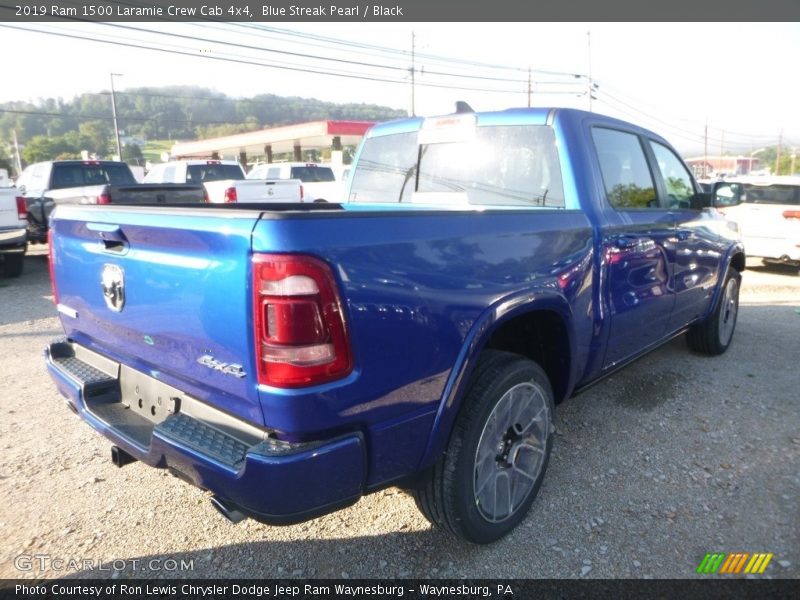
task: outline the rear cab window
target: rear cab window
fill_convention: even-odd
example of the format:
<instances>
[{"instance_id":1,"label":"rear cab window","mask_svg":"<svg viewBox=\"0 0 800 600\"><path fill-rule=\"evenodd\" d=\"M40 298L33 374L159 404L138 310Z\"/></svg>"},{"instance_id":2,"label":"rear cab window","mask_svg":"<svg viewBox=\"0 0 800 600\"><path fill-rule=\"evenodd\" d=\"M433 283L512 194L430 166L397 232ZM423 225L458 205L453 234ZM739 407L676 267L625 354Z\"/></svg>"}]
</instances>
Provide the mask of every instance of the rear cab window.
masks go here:
<instances>
[{"instance_id":1,"label":"rear cab window","mask_svg":"<svg viewBox=\"0 0 800 600\"><path fill-rule=\"evenodd\" d=\"M421 129L416 131L371 137L366 139L360 153L357 168L353 171L349 202L386 203L408 202L418 204L476 207L565 207L562 177L554 131L549 125L475 125L473 114L446 118L454 122L453 135L444 128L438 131ZM457 119L464 119L463 127Z\"/></svg>"},{"instance_id":2,"label":"rear cab window","mask_svg":"<svg viewBox=\"0 0 800 600\"><path fill-rule=\"evenodd\" d=\"M223 180L241 180L246 178L242 169L239 165L221 164L198 164L196 165L188 165L186 179L187 183L199 183Z\"/></svg>"},{"instance_id":3,"label":"rear cab window","mask_svg":"<svg viewBox=\"0 0 800 600\"><path fill-rule=\"evenodd\" d=\"M133 185L137 183L130 170L126 165L120 164L68 163L53 165L53 171L51 179L51 189L58 189L97 185Z\"/></svg>"},{"instance_id":4,"label":"rear cab window","mask_svg":"<svg viewBox=\"0 0 800 600\"><path fill-rule=\"evenodd\" d=\"M298 179L305 183L312 182L332 182L336 180L333 171L328 167L321 167L313 165L308 165L306 166L296 166L291 168L290 173L290 179Z\"/></svg>"}]
</instances>

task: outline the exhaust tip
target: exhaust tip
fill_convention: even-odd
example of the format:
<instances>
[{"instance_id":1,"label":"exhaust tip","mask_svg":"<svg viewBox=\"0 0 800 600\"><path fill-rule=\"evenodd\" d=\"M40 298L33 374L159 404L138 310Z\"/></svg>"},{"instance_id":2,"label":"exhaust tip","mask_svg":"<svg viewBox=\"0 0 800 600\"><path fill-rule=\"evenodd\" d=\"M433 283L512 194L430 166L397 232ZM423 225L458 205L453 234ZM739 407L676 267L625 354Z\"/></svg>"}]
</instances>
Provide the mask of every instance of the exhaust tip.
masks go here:
<instances>
[{"instance_id":1,"label":"exhaust tip","mask_svg":"<svg viewBox=\"0 0 800 600\"><path fill-rule=\"evenodd\" d=\"M136 461L137 459L122 449L116 446L111 446L111 457L113 464L119 468Z\"/></svg>"},{"instance_id":2,"label":"exhaust tip","mask_svg":"<svg viewBox=\"0 0 800 600\"><path fill-rule=\"evenodd\" d=\"M234 504L222 499L217 496L213 496L210 501L213 507L224 517L231 523L236 524L247 518Z\"/></svg>"}]
</instances>

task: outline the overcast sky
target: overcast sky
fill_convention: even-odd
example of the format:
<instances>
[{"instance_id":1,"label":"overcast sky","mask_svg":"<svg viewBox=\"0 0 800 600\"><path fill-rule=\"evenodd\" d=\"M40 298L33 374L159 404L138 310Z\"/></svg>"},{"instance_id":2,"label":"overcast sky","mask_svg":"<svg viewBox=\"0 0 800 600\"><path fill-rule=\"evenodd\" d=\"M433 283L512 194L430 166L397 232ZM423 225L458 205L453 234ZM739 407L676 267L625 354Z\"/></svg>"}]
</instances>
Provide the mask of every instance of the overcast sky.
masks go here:
<instances>
[{"instance_id":1,"label":"overcast sky","mask_svg":"<svg viewBox=\"0 0 800 600\"><path fill-rule=\"evenodd\" d=\"M684 151L703 148L704 126L708 125L709 153L736 150L748 153L779 142L800 147L799 82L796 71L800 48L800 24L724 23L486 23L192 24L65 24L29 23L0 28L0 53L4 58L4 85L0 87L0 101L58 97L68 99L80 93L109 90L109 73L121 73L114 85L121 94L128 88L176 84L199 85L244 98L262 93L308 97L337 102L364 102L411 110L411 32L415 37L415 113L429 115L451 112L455 99L467 100L477 111L527 105L527 71L530 67L533 106L574 106L589 109L588 78L598 85L591 109L642 124L663 135ZM114 45L78 38L115 41Z\"/></svg>"}]
</instances>

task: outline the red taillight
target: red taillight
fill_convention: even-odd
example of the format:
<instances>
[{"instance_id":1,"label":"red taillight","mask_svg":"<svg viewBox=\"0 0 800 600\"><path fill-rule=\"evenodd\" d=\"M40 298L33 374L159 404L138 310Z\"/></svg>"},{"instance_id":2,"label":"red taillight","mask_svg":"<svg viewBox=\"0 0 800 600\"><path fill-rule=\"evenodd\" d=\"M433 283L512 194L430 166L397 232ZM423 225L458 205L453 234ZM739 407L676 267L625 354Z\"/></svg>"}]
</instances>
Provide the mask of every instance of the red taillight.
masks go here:
<instances>
[{"instance_id":1,"label":"red taillight","mask_svg":"<svg viewBox=\"0 0 800 600\"><path fill-rule=\"evenodd\" d=\"M230 187L225 190L224 195L224 203L236 203L238 200L237 192L235 187Z\"/></svg>"},{"instance_id":2,"label":"red taillight","mask_svg":"<svg viewBox=\"0 0 800 600\"><path fill-rule=\"evenodd\" d=\"M48 262L51 287L55 304L58 305L59 301L57 288L54 271L54 265L55 255L53 242L52 229L48 229Z\"/></svg>"},{"instance_id":3,"label":"red taillight","mask_svg":"<svg viewBox=\"0 0 800 600\"><path fill-rule=\"evenodd\" d=\"M27 210L25 201L24 197L19 197L19 195L16 199L16 203L18 214L18 220L27 220Z\"/></svg>"},{"instance_id":4,"label":"red taillight","mask_svg":"<svg viewBox=\"0 0 800 600\"><path fill-rule=\"evenodd\" d=\"M210 203L210 199L207 191L204 186L203 201L205 203Z\"/></svg>"},{"instance_id":5,"label":"red taillight","mask_svg":"<svg viewBox=\"0 0 800 600\"><path fill-rule=\"evenodd\" d=\"M97 203L100 204L104 205L111 204L112 200L110 194L106 192L102 192L97 198Z\"/></svg>"},{"instance_id":6,"label":"red taillight","mask_svg":"<svg viewBox=\"0 0 800 600\"><path fill-rule=\"evenodd\" d=\"M256 349L259 383L276 387L296 387L316 385L346 376L352 369L352 358L344 315L333 273L328 265L316 258L305 256L260 254L253 257L254 317Z\"/></svg>"},{"instance_id":7,"label":"red taillight","mask_svg":"<svg viewBox=\"0 0 800 600\"><path fill-rule=\"evenodd\" d=\"M800 211L796 210L788 210L783 212L783 218L790 220L800 220Z\"/></svg>"}]
</instances>

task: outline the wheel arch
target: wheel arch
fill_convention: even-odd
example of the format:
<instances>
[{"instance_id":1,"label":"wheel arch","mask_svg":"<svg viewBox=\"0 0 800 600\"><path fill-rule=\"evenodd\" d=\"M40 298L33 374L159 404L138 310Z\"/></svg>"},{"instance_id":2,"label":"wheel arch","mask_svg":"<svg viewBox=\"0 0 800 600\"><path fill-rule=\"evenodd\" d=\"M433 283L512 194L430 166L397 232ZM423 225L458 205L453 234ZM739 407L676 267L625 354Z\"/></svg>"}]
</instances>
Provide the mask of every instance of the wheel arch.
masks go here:
<instances>
[{"instance_id":1,"label":"wheel arch","mask_svg":"<svg viewBox=\"0 0 800 600\"><path fill-rule=\"evenodd\" d=\"M568 302L562 295L548 291L539 293L525 293L506 299L487 309L473 325L448 379L430 435L427 446L419 465L421 470L434 463L445 449L469 386L471 377L480 353L486 349L503 350L523 356L537 362L546 373L553 389L555 402L559 403L571 394L575 381L575 350L576 344L572 311Z\"/></svg>"}]
</instances>

